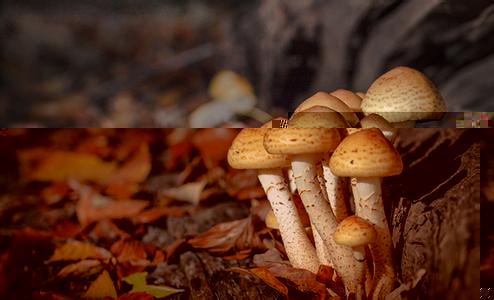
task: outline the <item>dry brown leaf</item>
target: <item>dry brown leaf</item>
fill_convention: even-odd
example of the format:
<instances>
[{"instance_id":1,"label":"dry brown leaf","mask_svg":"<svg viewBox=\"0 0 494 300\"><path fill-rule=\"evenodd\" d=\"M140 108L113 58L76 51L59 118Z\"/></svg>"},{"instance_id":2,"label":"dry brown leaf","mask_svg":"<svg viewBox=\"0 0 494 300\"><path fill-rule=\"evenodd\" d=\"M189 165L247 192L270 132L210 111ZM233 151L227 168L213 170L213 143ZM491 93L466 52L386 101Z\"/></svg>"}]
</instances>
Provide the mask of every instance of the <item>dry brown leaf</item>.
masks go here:
<instances>
[{"instance_id":1,"label":"dry brown leaf","mask_svg":"<svg viewBox=\"0 0 494 300\"><path fill-rule=\"evenodd\" d=\"M64 267L57 273L57 277L61 278L66 277L76 277L84 275L85 276L89 276L96 273L100 272L102 267L100 260L90 259L86 259L88 260L83 260L76 263L70 264Z\"/></svg>"},{"instance_id":2,"label":"dry brown leaf","mask_svg":"<svg viewBox=\"0 0 494 300\"><path fill-rule=\"evenodd\" d=\"M182 185L178 187L163 189L160 193L161 196L164 196L178 201L182 201L190 203L196 205L200 202L202 193L204 189L207 184L207 180L200 180L200 181L188 183Z\"/></svg>"},{"instance_id":3,"label":"dry brown leaf","mask_svg":"<svg viewBox=\"0 0 494 300\"><path fill-rule=\"evenodd\" d=\"M290 286L302 292L307 292L314 293L320 299L327 299L329 296L328 290L324 284L317 281L316 278L316 274L304 269L294 268L286 264L282 263L272 263L266 267L274 276L285 279Z\"/></svg>"},{"instance_id":4,"label":"dry brown leaf","mask_svg":"<svg viewBox=\"0 0 494 300\"><path fill-rule=\"evenodd\" d=\"M222 254L232 251L239 251L247 249L265 249L264 245L254 229L251 216L247 218L219 224L214 226L204 233L188 241L189 244L196 248L205 249L213 253Z\"/></svg>"},{"instance_id":5,"label":"dry brown leaf","mask_svg":"<svg viewBox=\"0 0 494 300\"><path fill-rule=\"evenodd\" d=\"M120 229L115 223L108 219L104 219L96 223L89 234L92 237L99 239L114 240L119 239L123 239L131 237L130 234Z\"/></svg>"},{"instance_id":6,"label":"dry brown leaf","mask_svg":"<svg viewBox=\"0 0 494 300\"><path fill-rule=\"evenodd\" d=\"M76 206L76 214L82 226L86 226L95 221L99 221L105 219L115 219L132 217L136 215L149 205L148 201L134 200L129 200L115 201L98 193L89 186L83 185L73 180L71 180L69 184L78 195L79 200Z\"/></svg>"},{"instance_id":7,"label":"dry brown leaf","mask_svg":"<svg viewBox=\"0 0 494 300\"><path fill-rule=\"evenodd\" d=\"M209 128L198 130L194 135L192 141L195 148L197 148L207 168L210 169L217 166L222 162L226 160L228 150L237 134L239 130L227 128Z\"/></svg>"},{"instance_id":8,"label":"dry brown leaf","mask_svg":"<svg viewBox=\"0 0 494 300\"><path fill-rule=\"evenodd\" d=\"M48 261L51 262L55 261L78 260L82 260L90 258L95 259L107 260L111 258L112 254L107 250L103 248L87 243L78 241L70 241L66 243L55 249L53 254Z\"/></svg>"},{"instance_id":9,"label":"dry brown leaf","mask_svg":"<svg viewBox=\"0 0 494 300\"><path fill-rule=\"evenodd\" d=\"M164 216L183 216L191 213L198 208L194 206L170 206L168 207L153 207L140 213L134 217L131 218L133 222L138 223L142 223L144 224L152 222Z\"/></svg>"},{"instance_id":10,"label":"dry brown leaf","mask_svg":"<svg viewBox=\"0 0 494 300\"><path fill-rule=\"evenodd\" d=\"M146 292L137 292L131 291L133 292L129 292L118 297L118 300L154 300L155 298L154 296Z\"/></svg>"},{"instance_id":11,"label":"dry brown leaf","mask_svg":"<svg viewBox=\"0 0 494 300\"><path fill-rule=\"evenodd\" d=\"M262 280L267 284L281 293L287 297L288 295L288 288L275 277L268 269L262 267L260 268L256 268L250 269L251 272Z\"/></svg>"},{"instance_id":12,"label":"dry brown leaf","mask_svg":"<svg viewBox=\"0 0 494 300\"><path fill-rule=\"evenodd\" d=\"M116 195L120 195L123 197L130 195L137 191L138 184L144 181L148 176L151 170L151 155L147 144L141 144L133 156L121 167L113 174L104 180L103 184L109 185L108 190L110 194Z\"/></svg>"},{"instance_id":13,"label":"dry brown leaf","mask_svg":"<svg viewBox=\"0 0 494 300\"><path fill-rule=\"evenodd\" d=\"M110 175L115 171L117 167L116 163L104 161L97 156L92 154L72 152L62 151L46 148L35 148L31 149L18 151L18 155L21 166L21 171L26 178L30 180L47 181L63 181L69 178L74 178L80 181L84 181L88 180L95 181L99 181Z\"/></svg>"},{"instance_id":14,"label":"dry brown leaf","mask_svg":"<svg viewBox=\"0 0 494 300\"><path fill-rule=\"evenodd\" d=\"M117 292L111 278L105 269L98 277L89 287L84 296L86 298L95 298L99 299L107 297L116 298L117 296Z\"/></svg>"},{"instance_id":15,"label":"dry brown leaf","mask_svg":"<svg viewBox=\"0 0 494 300\"><path fill-rule=\"evenodd\" d=\"M150 265L154 265L160 262L164 261L165 257L163 251L151 245L148 245L140 241L135 240L128 238L130 239L120 240L115 242L111 247L111 251L115 256L120 263L127 263L131 265L148 267Z\"/></svg>"}]
</instances>

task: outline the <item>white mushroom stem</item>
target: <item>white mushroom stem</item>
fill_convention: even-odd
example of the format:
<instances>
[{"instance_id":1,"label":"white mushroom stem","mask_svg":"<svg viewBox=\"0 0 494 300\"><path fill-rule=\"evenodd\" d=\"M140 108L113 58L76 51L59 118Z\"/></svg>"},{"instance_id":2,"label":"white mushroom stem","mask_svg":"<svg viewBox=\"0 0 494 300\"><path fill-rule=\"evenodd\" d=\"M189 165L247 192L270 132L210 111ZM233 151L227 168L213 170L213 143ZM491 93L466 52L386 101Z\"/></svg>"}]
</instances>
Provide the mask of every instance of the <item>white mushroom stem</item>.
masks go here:
<instances>
[{"instance_id":1,"label":"white mushroom stem","mask_svg":"<svg viewBox=\"0 0 494 300\"><path fill-rule=\"evenodd\" d=\"M375 289L373 293L373 299L382 299L379 295L386 295L392 291L395 277L392 254L393 248L389 229L382 200L381 183L381 178L377 177L355 177L351 179L352 190L354 195L356 215L364 219L373 224L377 234L375 241L369 245L374 261L374 285Z\"/></svg>"},{"instance_id":2,"label":"white mushroom stem","mask_svg":"<svg viewBox=\"0 0 494 300\"><path fill-rule=\"evenodd\" d=\"M329 167L329 153L328 155L323 156L322 163L323 174L324 176L326 193L327 197L337 221L340 222L349 215L348 212L346 202L348 198L347 186L347 182L345 182L345 178L339 177L333 174L333 173Z\"/></svg>"},{"instance_id":3,"label":"white mushroom stem","mask_svg":"<svg viewBox=\"0 0 494 300\"><path fill-rule=\"evenodd\" d=\"M331 253L325 243L323 239L319 233L316 229L315 225L311 222L311 227L314 240L315 247L318 259L320 264L326 266L333 267L333 265L331 259Z\"/></svg>"},{"instance_id":4,"label":"white mushroom stem","mask_svg":"<svg viewBox=\"0 0 494 300\"><path fill-rule=\"evenodd\" d=\"M318 273L319 264L315 249L308 237L301 222L295 205L291 197L285 178L281 169L260 169L258 172L258 177L270 203L277 221L286 252L289 260L295 268L303 268L315 273Z\"/></svg>"},{"instance_id":5,"label":"white mushroom stem","mask_svg":"<svg viewBox=\"0 0 494 300\"><path fill-rule=\"evenodd\" d=\"M332 236L338 224L329 203L323 198L315 167L317 160L313 155L294 155L291 157L292 163L292 167L298 191L312 223L332 254L331 259L336 273L341 277L344 284L347 295L353 294L359 299L363 294L363 284L365 267L363 263L356 261L353 257L353 252L350 246L342 246L335 243Z\"/></svg>"}]
</instances>

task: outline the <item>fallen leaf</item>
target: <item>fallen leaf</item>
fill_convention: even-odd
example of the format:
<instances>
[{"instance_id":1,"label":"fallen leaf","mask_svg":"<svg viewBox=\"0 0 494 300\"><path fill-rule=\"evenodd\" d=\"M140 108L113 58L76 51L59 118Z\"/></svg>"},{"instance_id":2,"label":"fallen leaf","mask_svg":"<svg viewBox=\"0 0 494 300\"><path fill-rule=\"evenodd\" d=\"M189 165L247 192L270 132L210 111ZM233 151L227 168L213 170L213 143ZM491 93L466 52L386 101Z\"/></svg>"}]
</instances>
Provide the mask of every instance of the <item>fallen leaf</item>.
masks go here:
<instances>
[{"instance_id":1,"label":"fallen leaf","mask_svg":"<svg viewBox=\"0 0 494 300\"><path fill-rule=\"evenodd\" d=\"M118 195L122 198L127 197L137 191L139 183L143 182L149 174L151 170L151 157L148 145L146 144L141 144L134 155L121 167L103 181L104 184L109 186L107 191L111 195Z\"/></svg>"},{"instance_id":2,"label":"fallen leaf","mask_svg":"<svg viewBox=\"0 0 494 300\"><path fill-rule=\"evenodd\" d=\"M87 243L78 241L70 241L55 249L53 254L48 261L51 262L55 261L78 260L82 260L90 258L95 259L107 260L111 258L112 254L107 250L103 248Z\"/></svg>"},{"instance_id":3,"label":"fallen leaf","mask_svg":"<svg viewBox=\"0 0 494 300\"><path fill-rule=\"evenodd\" d=\"M195 237L187 242L193 247L201 249L206 249L212 253L221 254L231 251L239 251L247 249L261 249L265 250L265 247L258 235L255 232L251 217L247 217L247 218L219 224L214 226L204 233Z\"/></svg>"},{"instance_id":4,"label":"fallen leaf","mask_svg":"<svg viewBox=\"0 0 494 300\"><path fill-rule=\"evenodd\" d=\"M89 234L89 236L98 239L103 239L113 241L118 239L122 239L129 238L130 234L120 229L115 223L108 219L104 219L96 223Z\"/></svg>"},{"instance_id":5,"label":"fallen leaf","mask_svg":"<svg viewBox=\"0 0 494 300\"><path fill-rule=\"evenodd\" d=\"M155 298L154 296L149 293L145 292L128 292L118 297L118 300L137 300L135 299L142 300L154 300Z\"/></svg>"},{"instance_id":6,"label":"fallen leaf","mask_svg":"<svg viewBox=\"0 0 494 300\"><path fill-rule=\"evenodd\" d=\"M111 247L110 251L112 252L120 263L128 263L128 264L140 267L146 267L150 265L155 265L160 262L163 262L165 258L165 255L162 250L154 246L135 240L128 238L128 239L116 241Z\"/></svg>"},{"instance_id":7,"label":"fallen leaf","mask_svg":"<svg viewBox=\"0 0 494 300\"><path fill-rule=\"evenodd\" d=\"M101 298L108 297L117 298L117 292L114 285L112 280L105 269L98 277L89 287L84 296L86 298Z\"/></svg>"},{"instance_id":8,"label":"fallen leaf","mask_svg":"<svg viewBox=\"0 0 494 300\"><path fill-rule=\"evenodd\" d=\"M64 267L57 273L57 277L61 278L66 277L76 277L84 275L85 276L89 276L96 273L100 272L102 267L100 260L90 259L86 259L88 260L83 260L76 263L70 264Z\"/></svg>"},{"instance_id":9,"label":"fallen leaf","mask_svg":"<svg viewBox=\"0 0 494 300\"><path fill-rule=\"evenodd\" d=\"M47 181L63 181L72 178L82 181L99 181L113 173L117 167L116 163L112 162L107 162L92 154L72 152L62 151L46 148L33 148L35 149L22 150L18 152L18 155L21 166L21 171L26 178L30 180Z\"/></svg>"},{"instance_id":10,"label":"fallen leaf","mask_svg":"<svg viewBox=\"0 0 494 300\"><path fill-rule=\"evenodd\" d=\"M182 201L191 203L196 205L200 202L201 198L201 194L207 184L207 180L200 180L202 181L193 182L184 184L178 187L164 189L160 192L160 196L168 197L178 201Z\"/></svg>"},{"instance_id":11,"label":"fallen leaf","mask_svg":"<svg viewBox=\"0 0 494 300\"><path fill-rule=\"evenodd\" d=\"M76 214L80 223L84 227L95 221L99 221L105 219L117 219L130 217L134 216L143 210L143 209L150 204L146 201L136 200L127 200L115 201L98 193L89 186L81 184L72 179L69 183L71 187L76 193L79 199L76 206Z\"/></svg>"},{"instance_id":12,"label":"fallen leaf","mask_svg":"<svg viewBox=\"0 0 494 300\"><path fill-rule=\"evenodd\" d=\"M198 208L194 206L168 206L166 207L153 207L147 210L141 212L136 216L131 218L132 222L139 223L145 224L150 223L164 216L174 216L178 217L190 214Z\"/></svg>"},{"instance_id":13,"label":"fallen leaf","mask_svg":"<svg viewBox=\"0 0 494 300\"><path fill-rule=\"evenodd\" d=\"M199 130L193 135L192 141L195 148L197 148L208 169L218 166L221 162L226 161L227 153L230 146L238 133L239 130L227 128L208 128Z\"/></svg>"},{"instance_id":14,"label":"fallen leaf","mask_svg":"<svg viewBox=\"0 0 494 300\"><path fill-rule=\"evenodd\" d=\"M282 278L285 279L287 284L292 287L302 292L309 292L314 294L320 299L327 299L329 296L328 290L324 284L317 281L316 278L316 274L304 269L294 268L292 266L282 263L271 263L265 267L268 271L278 278Z\"/></svg>"},{"instance_id":15,"label":"fallen leaf","mask_svg":"<svg viewBox=\"0 0 494 300\"><path fill-rule=\"evenodd\" d=\"M251 271L251 272L262 280L267 284L281 293L287 297L288 295L288 288L276 278L276 276L267 269L265 268L254 268L249 270Z\"/></svg>"},{"instance_id":16,"label":"fallen leaf","mask_svg":"<svg viewBox=\"0 0 494 300\"><path fill-rule=\"evenodd\" d=\"M165 286L152 285L148 285L146 281L147 272L138 272L140 273L135 273L121 279L125 282L133 286L132 292L145 292L150 294L157 298L168 297L166 296L185 291L182 289L178 289Z\"/></svg>"}]
</instances>

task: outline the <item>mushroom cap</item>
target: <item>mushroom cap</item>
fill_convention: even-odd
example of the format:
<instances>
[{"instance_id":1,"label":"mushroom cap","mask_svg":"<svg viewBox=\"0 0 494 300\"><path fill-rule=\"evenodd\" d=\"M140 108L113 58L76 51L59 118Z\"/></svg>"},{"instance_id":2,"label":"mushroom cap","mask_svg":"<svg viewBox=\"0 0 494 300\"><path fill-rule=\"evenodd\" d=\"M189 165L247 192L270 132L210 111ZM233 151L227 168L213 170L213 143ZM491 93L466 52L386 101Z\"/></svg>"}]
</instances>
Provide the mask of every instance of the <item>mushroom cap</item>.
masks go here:
<instances>
[{"instance_id":1,"label":"mushroom cap","mask_svg":"<svg viewBox=\"0 0 494 300\"><path fill-rule=\"evenodd\" d=\"M317 112L305 111L295 113L288 122L288 128L273 128L268 130L264 137L264 146L267 152L275 154L309 154L331 152L334 150L341 140L338 130L331 127L341 125L341 122L345 122L339 114L325 107L316 108Z\"/></svg>"},{"instance_id":2,"label":"mushroom cap","mask_svg":"<svg viewBox=\"0 0 494 300\"><path fill-rule=\"evenodd\" d=\"M228 151L227 157L229 165L237 169L264 169L288 167L291 164L286 155L275 154L271 154L266 151L263 145L263 139L266 132L271 129L267 128L244 128L239 133L234 140Z\"/></svg>"},{"instance_id":3,"label":"mushroom cap","mask_svg":"<svg viewBox=\"0 0 494 300\"><path fill-rule=\"evenodd\" d=\"M345 177L382 177L398 175L402 172L403 164L400 156L389 140L383 134L378 128L370 128L358 131L345 137L334 151L330 159L329 165L332 171L336 176Z\"/></svg>"},{"instance_id":4,"label":"mushroom cap","mask_svg":"<svg viewBox=\"0 0 494 300\"><path fill-rule=\"evenodd\" d=\"M252 87L248 80L234 72L229 70L221 70L214 76L209 85L208 91L210 96L214 99L220 100L229 99L241 96L254 96L254 92Z\"/></svg>"},{"instance_id":5,"label":"mushroom cap","mask_svg":"<svg viewBox=\"0 0 494 300\"><path fill-rule=\"evenodd\" d=\"M373 82L366 93L361 105L362 111L366 114L375 113L381 115L388 121L392 123L413 120L417 121L424 120L441 119L446 111L446 106L442 97L431 81L422 73L411 68L401 66L393 69L382 75Z\"/></svg>"},{"instance_id":6,"label":"mushroom cap","mask_svg":"<svg viewBox=\"0 0 494 300\"><path fill-rule=\"evenodd\" d=\"M288 121L287 126L289 128L345 128L349 127L349 125L342 115L334 110L324 106L316 105L318 106L313 106L305 110L294 113Z\"/></svg>"},{"instance_id":7,"label":"mushroom cap","mask_svg":"<svg viewBox=\"0 0 494 300\"><path fill-rule=\"evenodd\" d=\"M350 246L354 247L361 246L371 243L376 237L377 233L372 224L361 218L357 216L353 215L346 218L341 221L333 234L333 238L336 243L341 245Z\"/></svg>"},{"instance_id":8,"label":"mushroom cap","mask_svg":"<svg viewBox=\"0 0 494 300\"><path fill-rule=\"evenodd\" d=\"M346 104L346 105L354 111L361 111L361 106L362 98L355 93L349 90L343 89L338 89L330 93L330 95L336 97Z\"/></svg>"},{"instance_id":9,"label":"mushroom cap","mask_svg":"<svg viewBox=\"0 0 494 300\"><path fill-rule=\"evenodd\" d=\"M353 127L357 125L359 121L357 116L350 107L349 107L342 101L336 97L324 92L317 92L317 93L303 101L295 110L295 113L306 110L311 107L316 106L324 106L329 108L341 114L349 124Z\"/></svg>"}]
</instances>

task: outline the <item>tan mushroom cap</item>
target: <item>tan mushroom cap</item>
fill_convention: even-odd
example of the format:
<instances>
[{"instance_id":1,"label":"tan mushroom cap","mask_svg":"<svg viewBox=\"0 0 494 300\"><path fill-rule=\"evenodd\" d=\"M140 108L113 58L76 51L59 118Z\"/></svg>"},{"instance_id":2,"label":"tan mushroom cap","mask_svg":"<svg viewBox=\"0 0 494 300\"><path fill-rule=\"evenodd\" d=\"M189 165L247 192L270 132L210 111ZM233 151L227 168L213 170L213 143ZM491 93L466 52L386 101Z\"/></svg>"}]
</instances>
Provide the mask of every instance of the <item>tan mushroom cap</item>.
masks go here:
<instances>
[{"instance_id":1,"label":"tan mushroom cap","mask_svg":"<svg viewBox=\"0 0 494 300\"><path fill-rule=\"evenodd\" d=\"M396 138L398 131L394 126L381 116L373 113L364 117L360 122L362 128L346 128L348 135L359 131L365 128L376 128L380 129L388 140L392 141Z\"/></svg>"},{"instance_id":2,"label":"tan mushroom cap","mask_svg":"<svg viewBox=\"0 0 494 300\"><path fill-rule=\"evenodd\" d=\"M248 80L234 72L229 70L221 70L214 76L210 83L208 91L210 96L214 99L221 100L227 99L240 96L254 96L254 92L252 87Z\"/></svg>"},{"instance_id":3,"label":"tan mushroom cap","mask_svg":"<svg viewBox=\"0 0 494 300\"><path fill-rule=\"evenodd\" d=\"M342 101L350 108L354 111L361 111L361 106L362 98L355 93L349 90L343 89L338 89L330 93L330 95L336 97Z\"/></svg>"},{"instance_id":4,"label":"tan mushroom cap","mask_svg":"<svg viewBox=\"0 0 494 300\"><path fill-rule=\"evenodd\" d=\"M327 93L323 92L317 92L317 93L303 101L295 110L294 113L306 110L311 107L316 106L324 106L336 111L342 115L349 124L353 127L358 124L359 120L357 116L350 107L338 98Z\"/></svg>"},{"instance_id":5,"label":"tan mushroom cap","mask_svg":"<svg viewBox=\"0 0 494 300\"><path fill-rule=\"evenodd\" d=\"M287 124L288 128L345 128L349 127L349 125L342 115L334 110L324 106L313 106L305 110L294 113L291 117Z\"/></svg>"},{"instance_id":6,"label":"tan mushroom cap","mask_svg":"<svg viewBox=\"0 0 494 300\"><path fill-rule=\"evenodd\" d=\"M368 129L363 129L344 138L335 150L331 157L329 165L332 171L336 176L345 177L382 177L398 175L402 172L403 164L400 156L393 146L378 128L370 128Z\"/></svg>"},{"instance_id":7,"label":"tan mushroom cap","mask_svg":"<svg viewBox=\"0 0 494 300\"><path fill-rule=\"evenodd\" d=\"M237 169L264 169L275 168L290 167L290 162L286 155L271 154L266 151L263 145L263 140L264 136L269 129L270 128L243 128L233 141L229 149L227 157L229 165Z\"/></svg>"},{"instance_id":8,"label":"tan mushroom cap","mask_svg":"<svg viewBox=\"0 0 494 300\"><path fill-rule=\"evenodd\" d=\"M337 129L332 127L342 124L340 122L345 122L339 114L327 108L322 107L323 112L316 108L318 112L306 111L295 113L288 122L288 128L273 128L268 130L264 137L264 146L267 152L275 154L306 154L332 152L339 143L341 139Z\"/></svg>"},{"instance_id":9,"label":"tan mushroom cap","mask_svg":"<svg viewBox=\"0 0 494 300\"><path fill-rule=\"evenodd\" d=\"M446 111L446 106L442 97L434 85L425 75L418 71L411 68L401 66L393 69L382 75L373 82L366 93L361 105L362 111L366 114L375 113L380 115L390 122L400 122L412 120L418 121L423 120L441 119Z\"/></svg>"},{"instance_id":10,"label":"tan mushroom cap","mask_svg":"<svg viewBox=\"0 0 494 300\"><path fill-rule=\"evenodd\" d=\"M333 234L333 238L336 243L342 245L354 247L366 245L372 242L376 237L377 233L372 224L361 218L357 216L353 215L346 218L341 221Z\"/></svg>"}]
</instances>

